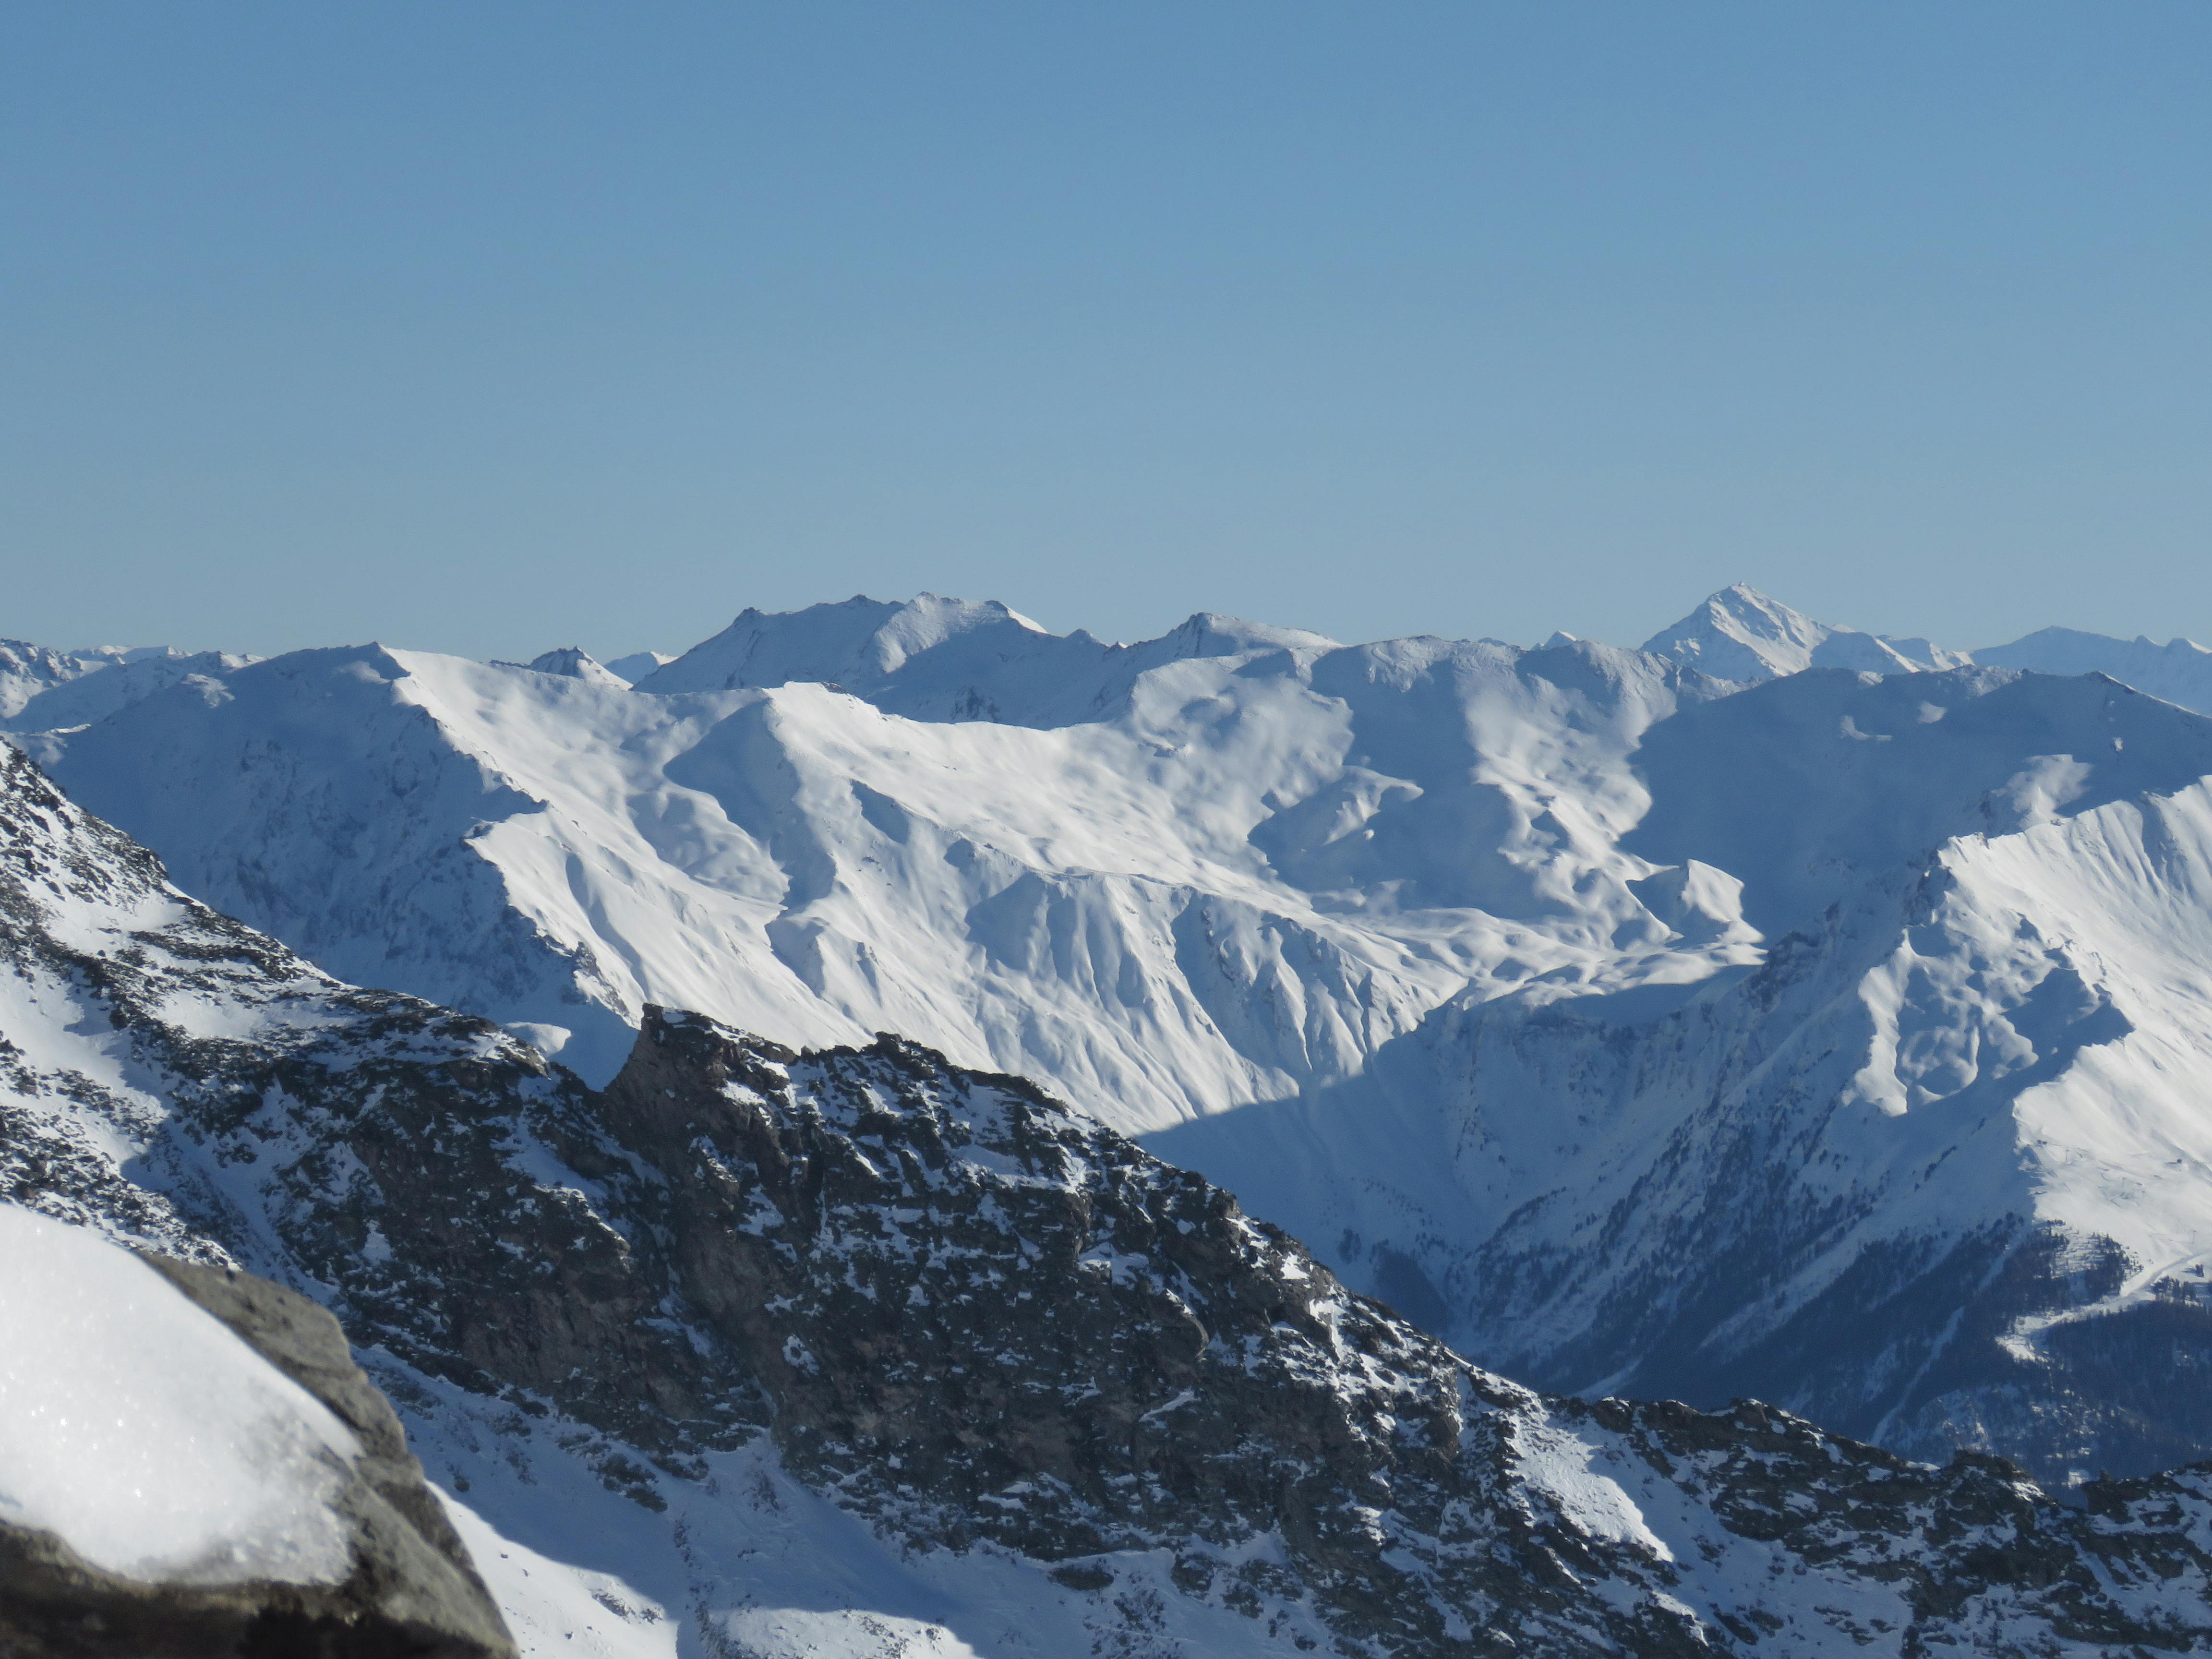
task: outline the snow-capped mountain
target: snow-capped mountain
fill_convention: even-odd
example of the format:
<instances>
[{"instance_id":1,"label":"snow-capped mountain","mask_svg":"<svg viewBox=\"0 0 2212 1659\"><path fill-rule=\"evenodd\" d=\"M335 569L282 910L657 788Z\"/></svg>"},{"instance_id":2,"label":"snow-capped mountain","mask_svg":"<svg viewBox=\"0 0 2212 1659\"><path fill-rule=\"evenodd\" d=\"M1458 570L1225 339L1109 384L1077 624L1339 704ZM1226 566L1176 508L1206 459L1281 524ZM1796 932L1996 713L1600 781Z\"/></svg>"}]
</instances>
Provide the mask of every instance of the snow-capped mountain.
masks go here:
<instances>
[{"instance_id":1,"label":"snow-capped mountain","mask_svg":"<svg viewBox=\"0 0 2212 1659\"><path fill-rule=\"evenodd\" d=\"M0 720L12 720L27 703L46 690L91 672L92 666L76 655L20 641L0 640Z\"/></svg>"},{"instance_id":2,"label":"snow-capped mountain","mask_svg":"<svg viewBox=\"0 0 2212 1659\"><path fill-rule=\"evenodd\" d=\"M1976 662L2053 674L2102 673L2160 698L2202 712L2212 713L2212 650L2187 639L2175 638L2161 647L2142 635L2130 641L2063 628L2050 628L2033 633L2008 645L1981 649L1972 653Z\"/></svg>"},{"instance_id":3,"label":"snow-capped mountain","mask_svg":"<svg viewBox=\"0 0 2212 1659\"><path fill-rule=\"evenodd\" d=\"M1694 939L1675 939L1632 888L1652 869L1613 845L1642 810L1626 757L1651 722L1712 689L1668 662L1589 644L1543 652L1425 640L1347 649L1197 619L1163 640L1129 648L1048 636L1031 659L1000 648L1030 630L998 621L900 660L877 696L947 710L1000 701L1048 668L1052 696L1105 716L1073 724L901 716L823 683L642 696L562 677L374 647L296 653L155 696L82 732L29 740L33 751L88 807L155 839L182 883L356 982L403 988L521 1028L597 1081L620 1065L643 1005L684 1006L797 1044L861 1041L879 1030L915 1034L967 1064L1024 1073L1096 1102L1121 1128L1144 1129L1344 1076L1469 981L1499 988L1560 969L1594 982L1703 975L1747 951L1749 935L1723 915ZM945 676L936 653L986 633L996 641L965 679Z\"/></svg>"},{"instance_id":4,"label":"snow-capped mountain","mask_svg":"<svg viewBox=\"0 0 2212 1659\"><path fill-rule=\"evenodd\" d=\"M672 654L649 650L633 653L610 659L605 665L610 672L628 684L634 684L675 659Z\"/></svg>"},{"instance_id":5,"label":"snow-capped mountain","mask_svg":"<svg viewBox=\"0 0 2212 1659\"><path fill-rule=\"evenodd\" d=\"M934 721L981 720L1048 728L1109 720L1126 712L1137 679L1149 671L1190 658L1242 661L1278 652L1311 658L1339 648L1325 636L1200 612L1161 638L1132 646L1102 643L1083 630L1058 636L997 602L974 603L927 594L896 605L863 597L775 616L747 610L727 629L637 684L641 692L663 694L814 684L833 685L895 715Z\"/></svg>"},{"instance_id":6,"label":"snow-capped mountain","mask_svg":"<svg viewBox=\"0 0 2212 1659\"><path fill-rule=\"evenodd\" d=\"M1689 665L1723 679L1747 684L1821 666L1887 674L1936 671L1976 664L2057 675L2103 674L2162 699L2202 713L2212 713L2212 651L2187 639L2175 638L2161 647L2145 637L2127 641L2064 628L2045 628L2006 645L1964 651L1939 648L1924 639L1875 635L1820 623L1743 583L1713 594L1689 615L1647 640L1642 649Z\"/></svg>"},{"instance_id":7,"label":"snow-capped mountain","mask_svg":"<svg viewBox=\"0 0 2212 1659\"><path fill-rule=\"evenodd\" d=\"M1895 1446L2002 1449L2054 1480L2212 1453L2194 1368L2212 1359L2199 1283L2212 1168L2195 1078L2212 1071L2196 790L2212 769L2206 720L2097 678L2025 676L1899 641L1881 646L1911 673L1779 667L1868 642L1734 589L1704 609L1722 679L1664 656L1564 640L1540 649L1421 639L1356 647L1206 616L1135 647L1048 633L999 605L858 601L738 622L631 691L585 678L371 647L299 653L169 688L82 731L22 739L83 803L157 844L182 883L356 982L392 986L489 1017L601 1084L623 1065L647 1005L683 1006L799 1048L902 1033L970 1067L1026 1073L1208 1175L1326 1250L1340 1273L1498 1366L1563 1389L1632 1388L1711 1405L1753 1391ZM1766 649L1756 675L1721 648Z\"/></svg>"},{"instance_id":8,"label":"snow-capped mountain","mask_svg":"<svg viewBox=\"0 0 2212 1659\"><path fill-rule=\"evenodd\" d=\"M154 858L67 801L12 754L0 771L0 1199L171 1253L239 1261L331 1305L392 1401L526 1652L595 1655L1097 1655L1849 1653L1953 1648L1995 1656L2196 1650L2212 1644L2212 1487L2203 1471L2091 1486L2068 1508L1993 1458L1915 1466L1749 1403L1725 1413L1540 1396L1477 1369L1340 1284L1303 1249L1199 1177L1171 1168L1018 1079L969 1073L902 1040L806 1054L656 1008L614 1084L596 1092L495 1028L399 995L353 990L167 886Z\"/></svg>"},{"instance_id":9,"label":"snow-capped mountain","mask_svg":"<svg viewBox=\"0 0 2212 1659\"><path fill-rule=\"evenodd\" d=\"M1686 617L1646 641L1641 649L1696 667L1720 679L1750 684L1818 667L1886 674L1952 668L1972 660L1966 653L1944 651L1923 639L1892 638L1821 623L1741 582L1712 595Z\"/></svg>"},{"instance_id":10,"label":"snow-capped mountain","mask_svg":"<svg viewBox=\"0 0 2212 1659\"><path fill-rule=\"evenodd\" d=\"M494 661L493 667L518 668L575 679L605 690L627 690L630 683L598 662L579 647L566 647L545 652L526 664Z\"/></svg>"}]
</instances>

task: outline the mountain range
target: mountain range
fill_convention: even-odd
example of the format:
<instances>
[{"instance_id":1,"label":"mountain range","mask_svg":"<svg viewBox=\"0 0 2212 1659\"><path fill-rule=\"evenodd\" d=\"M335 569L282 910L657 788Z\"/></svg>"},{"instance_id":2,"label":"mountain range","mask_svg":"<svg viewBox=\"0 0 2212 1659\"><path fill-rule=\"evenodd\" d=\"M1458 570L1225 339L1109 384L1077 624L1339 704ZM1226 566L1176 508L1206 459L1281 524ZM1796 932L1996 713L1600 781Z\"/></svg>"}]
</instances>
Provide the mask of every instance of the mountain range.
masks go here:
<instances>
[{"instance_id":1,"label":"mountain range","mask_svg":"<svg viewBox=\"0 0 2212 1659\"><path fill-rule=\"evenodd\" d=\"M2212 1127L2202 1082L2212 1055L2212 652L2056 630L1972 653L1828 627L1737 586L1632 651L1556 635L1540 647L1421 638L1358 646L1207 615L1133 647L1051 633L998 604L854 601L738 620L685 654L599 664L574 647L492 665L371 645L245 659L8 649L13 740L84 807L154 848L180 887L336 976L484 1019L507 1060L576 1091L619 1090L656 1008L680 1009L789 1051L877 1053L889 1031L965 1075L1023 1075L1312 1244L1328 1271L1492 1370L1561 1394L1672 1397L1711 1410L1746 1395L1939 1465L1960 1447L2011 1456L2061 1492L2212 1455Z\"/></svg>"}]
</instances>

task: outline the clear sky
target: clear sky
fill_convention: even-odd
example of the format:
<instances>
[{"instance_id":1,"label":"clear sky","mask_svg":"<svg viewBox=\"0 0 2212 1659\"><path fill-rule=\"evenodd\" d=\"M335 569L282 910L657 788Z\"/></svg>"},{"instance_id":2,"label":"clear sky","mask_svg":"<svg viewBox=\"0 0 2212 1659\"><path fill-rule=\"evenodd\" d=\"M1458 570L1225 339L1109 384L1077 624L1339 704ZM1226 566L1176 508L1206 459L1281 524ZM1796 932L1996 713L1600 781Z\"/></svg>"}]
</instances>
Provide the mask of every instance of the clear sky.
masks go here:
<instances>
[{"instance_id":1,"label":"clear sky","mask_svg":"<svg viewBox=\"0 0 2212 1659\"><path fill-rule=\"evenodd\" d=\"M15 1L0 7L0 635L256 649L366 639L503 657L574 641L604 655L691 643L743 607L928 591L1002 599L1051 625L1133 639L1206 607L1362 638L1420 631L1534 639L1554 629L1632 642L1738 578L1833 621L1979 646L2047 623L2212 638L2212 7L2203 0L1780 4L1082 0L662 3Z\"/></svg>"}]
</instances>

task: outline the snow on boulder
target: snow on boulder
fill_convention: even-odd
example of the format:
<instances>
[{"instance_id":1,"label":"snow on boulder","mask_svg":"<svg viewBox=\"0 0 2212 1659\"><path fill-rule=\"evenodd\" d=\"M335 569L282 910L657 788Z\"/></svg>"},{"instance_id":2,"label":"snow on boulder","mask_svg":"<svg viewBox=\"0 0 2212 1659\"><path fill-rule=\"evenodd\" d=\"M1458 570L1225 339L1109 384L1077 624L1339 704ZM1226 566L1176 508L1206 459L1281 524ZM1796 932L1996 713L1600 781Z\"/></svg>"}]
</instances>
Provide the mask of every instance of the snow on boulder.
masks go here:
<instances>
[{"instance_id":1,"label":"snow on boulder","mask_svg":"<svg viewBox=\"0 0 2212 1659\"><path fill-rule=\"evenodd\" d=\"M498 1615L406 1448L396 1416L353 1364L335 1320L303 1299L246 1274L136 1256L93 1232L9 1205L0 1208L0 1652L135 1656L246 1654L340 1643L347 1654L508 1655L514 1650Z\"/></svg>"},{"instance_id":2,"label":"snow on boulder","mask_svg":"<svg viewBox=\"0 0 2212 1659\"><path fill-rule=\"evenodd\" d=\"M57 1533L91 1565L129 1577L209 1583L266 1578L289 1583L334 1583L348 1568L344 1528L331 1504L361 1444L331 1413L139 1260L94 1235L21 1209L0 1209L0 1245L9 1261L0 1304L9 1339L0 1383L0 1517Z\"/></svg>"}]
</instances>

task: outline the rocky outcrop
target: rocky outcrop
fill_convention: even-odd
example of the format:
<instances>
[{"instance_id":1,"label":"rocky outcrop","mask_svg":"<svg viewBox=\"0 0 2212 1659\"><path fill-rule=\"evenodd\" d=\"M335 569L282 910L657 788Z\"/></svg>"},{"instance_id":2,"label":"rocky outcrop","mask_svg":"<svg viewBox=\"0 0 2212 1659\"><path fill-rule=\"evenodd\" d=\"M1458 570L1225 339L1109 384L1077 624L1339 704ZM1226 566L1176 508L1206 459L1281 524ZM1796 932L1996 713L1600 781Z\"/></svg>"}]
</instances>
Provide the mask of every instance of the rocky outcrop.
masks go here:
<instances>
[{"instance_id":1,"label":"rocky outcrop","mask_svg":"<svg viewBox=\"0 0 2212 1659\"><path fill-rule=\"evenodd\" d=\"M1226 1193L1155 1159L1018 1079L966 1073L920 1047L886 1037L870 1049L799 1055L692 1017L650 1011L637 1052L595 1115L620 1157L574 1162L656 1246L638 1256L765 1391L787 1466L908 1538L960 1549L984 1543L1109 1578L1113 1553L1170 1547L1187 1595L1313 1601L1349 1652L1705 1652L1780 1631L2021 1653L2055 1636L2100 1644L2212 1644L2202 1587L2212 1561L2207 1473L2094 1486L2084 1510L2057 1504L2002 1459L1964 1455L1939 1469L1842 1440L1756 1404L1710 1415L1677 1406L1547 1400L1483 1372L1339 1283L1293 1240L1244 1216Z\"/></svg>"},{"instance_id":2,"label":"rocky outcrop","mask_svg":"<svg viewBox=\"0 0 2212 1659\"><path fill-rule=\"evenodd\" d=\"M302 1297L251 1275L150 1255L148 1259L185 1296L221 1320L260 1355L331 1409L361 1443L362 1455L346 1469L331 1503L346 1528L351 1570L337 1583L148 1582L100 1570L53 1533L0 1523L0 1655L8 1659L511 1659L516 1651L498 1612L407 1446L397 1414L352 1360L343 1331L330 1313Z\"/></svg>"}]
</instances>

